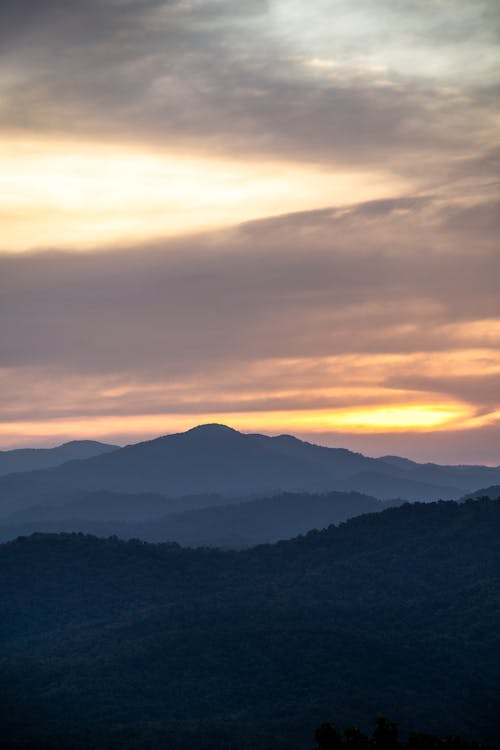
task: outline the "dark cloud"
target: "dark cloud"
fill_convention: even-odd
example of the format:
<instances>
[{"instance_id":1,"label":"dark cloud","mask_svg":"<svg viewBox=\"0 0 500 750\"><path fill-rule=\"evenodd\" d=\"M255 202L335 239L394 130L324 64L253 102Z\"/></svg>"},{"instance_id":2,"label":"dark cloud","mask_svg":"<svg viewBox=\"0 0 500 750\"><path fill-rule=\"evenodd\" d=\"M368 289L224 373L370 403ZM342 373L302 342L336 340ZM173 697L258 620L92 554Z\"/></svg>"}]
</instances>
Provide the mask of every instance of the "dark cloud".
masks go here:
<instances>
[{"instance_id":1,"label":"dark cloud","mask_svg":"<svg viewBox=\"0 0 500 750\"><path fill-rule=\"evenodd\" d=\"M385 74L361 62L365 35L360 31L348 62L328 72L307 65L307 57L291 50L287 34L272 24L272 2L191 2L151 0L125 2L41 0L37 3L9 0L3 4L0 43L3 50L2 101L0 116L6 128L141 141L165 146L186 145L205 151L238 154L244 152L336 164L387 167L400 173L415 174L431 182L453 168L458 156L469 157L470 170L485 150L485 129L493 124L497 107L493 94L485 95L485 82L464 85L463 89L444 86L443 80L388 70ZM412 15L426 18L421 7L405 6L405 22L395 4L386 0L385 8L396 28L411 26ZM444 19L470 37L474 32L466 16L462 19L450 8ZM343 8L342 1L331 7L332 21ZM332 30L332 49L340 46ZM374 6L368 2L364 11L374 14Z\"/></svg>"}]
</instances>

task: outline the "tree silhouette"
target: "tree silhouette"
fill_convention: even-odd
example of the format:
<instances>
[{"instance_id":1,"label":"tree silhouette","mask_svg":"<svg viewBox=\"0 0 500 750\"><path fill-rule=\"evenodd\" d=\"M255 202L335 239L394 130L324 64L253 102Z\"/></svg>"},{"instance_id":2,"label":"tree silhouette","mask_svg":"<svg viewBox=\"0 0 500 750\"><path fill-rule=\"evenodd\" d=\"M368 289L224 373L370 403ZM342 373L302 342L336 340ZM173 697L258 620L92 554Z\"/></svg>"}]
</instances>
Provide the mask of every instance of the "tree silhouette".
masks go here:
<instances>
[{"instance_id":1,"label":"tree silhouette","mask_svg":"<svg viewBox=\"0 0 500 750\"><path fill-rule=\"evenodd\" d=\"M375 728L372 735L371 746L374 750L396 750L398 746L398 729L396 724L384 716L378 716L375 721Z\"/></svg>"},{"instance_id":2,"label":"tree silhouette","mask_svg":"<svg viewBox=\"0 0 500 750\"><path fill-rule=\"evenodd\" d=\"M320 725L315 732L315 737L318 748L318 750L337 750L343 747L343 743L342 738L336 727L330 723L327 722Z\"/></svg>"},{"instance_id":3,"label":"tree silhouette","mask_svg":"<svg viewBox=\"0 0 500 750\"><path fill-rule=\"evenodd\" d=\"M357 728L352 726L349 726L344 729L344 747L350 750L368 750L370 743L369 738Z\"/></svg>"},{"instance_id":4,"label":"tree silhouette","mask_svg":"<svg viewBox=\"0 0 500 750\"><path fill-rule=\"evenodd\" d=\"M334 724L328 723L321 724L316 730L315 734L318 750L336 750L348 748L350 750L489 750L479 743L452 736L439 736L417 732L410 732L407 742L398 743L398 725L384 716L378 716L375 720L375 726L371 738L352 725L345 728L341 735Z\"/></svg>"}]
</instances>

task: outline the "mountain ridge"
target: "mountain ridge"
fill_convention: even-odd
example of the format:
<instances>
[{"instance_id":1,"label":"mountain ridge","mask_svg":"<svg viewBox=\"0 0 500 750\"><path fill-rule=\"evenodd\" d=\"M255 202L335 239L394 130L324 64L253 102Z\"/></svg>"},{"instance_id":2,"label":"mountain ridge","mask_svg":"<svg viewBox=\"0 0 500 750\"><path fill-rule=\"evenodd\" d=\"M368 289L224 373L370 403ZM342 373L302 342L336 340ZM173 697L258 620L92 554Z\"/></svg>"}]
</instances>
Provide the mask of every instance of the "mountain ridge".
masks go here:
<instances>
[{"instance_id":1,"label":"mountain ridge","mask_svg":"<svg viewBox=\"0 0 500 750\"><path fill-rule=\"evenodd\" d=\"M429 500L457 498L479 486L500 483L500 467L454 467L412 463L411 468L399 466L341 448L333 448L312 444L287 435L271 436L241 432L221 424L198 425L186 432L169 435L130 445L84 459L68 461L59 466L22 474L12 474L0 477L0 517L41 502L57 499L72 493L97 491L155 493L177 497L190 494L212 493L235 497L276 494L280 492L306 492L355 491L371 495L380 499Z\"/></svg>"},{"instance_id":2,"label":"mountain ridge","mask_svg":"<svg viewBox=\"0 0 500 750\"><path fill-rule=\"evenodd\" d=\"M206 546L226 548L241 548L288 539L315 529L321 529L363 513L383 511L390 504L359 493L332 493L322 495L286 494L242 501L236 499L229 503L227 499L219 498L217 504L209 504L210 498L185 498L177 501L159 496L128 496L100 493L84 496L72 503L59 506L40 506L12 514L0 526L0 542L37 532L84 532L100 537L115 535L123 539L135 538L151 542L176 542L184 546L195 547ZM188 507L197 501L199 506Z\"/></svg>"},{"instance_id":3,"label":"mountain ridge","mask_svg":"<svg viewBox=\"0 0 500 750\"><path fill-rule=\"evenodd\" d=\"M29 448L22 448L0 451L0 476L48 468L53 468L67 461L84 459L119 449L120 446L93 440L72 440L53 447Z\"/></svg>"}]
</instances>

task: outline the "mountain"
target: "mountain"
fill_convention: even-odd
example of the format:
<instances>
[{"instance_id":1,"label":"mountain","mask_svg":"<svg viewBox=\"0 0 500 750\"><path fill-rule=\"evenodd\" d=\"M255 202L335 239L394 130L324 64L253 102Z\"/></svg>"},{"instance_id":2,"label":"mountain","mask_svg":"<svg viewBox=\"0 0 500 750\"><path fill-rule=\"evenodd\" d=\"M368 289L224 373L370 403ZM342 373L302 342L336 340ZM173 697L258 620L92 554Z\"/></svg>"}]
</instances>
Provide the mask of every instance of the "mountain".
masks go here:
<instances>
[{"instance_id":1,"label":"mountain","mask_svg":"<svg viewBox=\"0 0 500 750\"><path fill-rule=\"evenodd\" d=\"M467 488L473 490L489 479L493 482L499 481L495 478L500 477L500 467L489 467L474 465L440 465L433 463L420 464L405 458L386 456L379 460L400 470L397 475L401 478L405 477L411 481L416 481L431 484L439 483L444 485L448 484Z\"/></svg>"},{"instance_id":2,"label":"mountain","mask_svg":"<svg viewBox=\"0 0 500 750\"><path fill-rule=\"evenodd\" d=\"M153 495L129 495L101 492L86 494L70 504L29 508L12 514L0 526L0 540L4 541L35 532L84 532L103 537L115 535L125 539L137 538L147 541L162 542L171 541L187 546L216 546L226 548L240 548L290 538L315 528L323 528L363 513L380 511L387 507L387 503L359 493L331 493L320 495L289 493L242 502L237 501L224 505L222 497L188 497L177 500ZM201 505L217 501L218 505L210 505L179 512L181 508L197 503Z\"/></svg>"},{"instance_id":3,"label":"mountain","mask_svg":"<svg viewBox=\"0 0 500 750\"><path fill-rule=\"evenodd\" d=\"M23 522L53 521L61 519L72 520L84 520L106 521L119 519L123 521L142 521L162 518L166 514L184 509L182 502L172 500L166 496L152 493L138 493L112 492L104 490L92 492L76 493L74 498L66 497L65 503L41 504L29 507L12 513L5 521L18 523Z\"/></svg>"},{"instance_id":4,"label":"mountain","mask_svg":"<svg viewBox=\"0 0 500 750\"><path fill-rule=\"evenodd\" d=\"M6 451L0 451L0 476L17 472L26 472L40 469L44 469L58 466L68 461L79 459L85 459L116 450L119 446L87 440L73 441L51 448L25 449L17 449Z\"/></svg>"},{"instance_id":5,"label":"mountain","mask_svg":"<svg viewBox=\"0 0 500 750\"><path fill-rule=\"evenodd\" d=\"M476 498L487 497L491 499L500 499L500 485L494 485L484 488L478 489L471 493L466 494L461 500L475 499Z\"/></svg>"},{"instance_id":6,"label":"mountain","mask_svg":"<svg viewBox=\"0 0 500 750\"><path fill-rule=\"evenodd\" d=\"M223 425L203 425L186 432L132 445L83 460L67 462L55 468L0 477L0 518L32 505L65 502L77 493L98 491L159 494L180 497L184 495L213 493L231 497L244 497L284 492L306 492L355 491L386 499L426 500L456 498L482 485L500 483L500 467L446 466L408 462L399 465L392 460L374 459L343 449L329 448L311 444L286 435L271 437L255 434L243 434Z\"/></svg>"},{"instance_id":7,"label":"mountain","mask_svg":"<svg viewBox=\"0 0 500 750\"><path fill-rule=\"evenodd\" d=\"M0 545L2 617L0 621L0 718L3 741L33 742L32 747L140 750L145 747L263 750L311 749L313 728L325 720L364 726L379 712L390 716L406 731L411 729L476 738L498 748L500 705L498 678L500 671L500 500L411 504L358 518L293 540L243 551L197 550L76 535L37 535Z\"/></svg>"}]
</instances>

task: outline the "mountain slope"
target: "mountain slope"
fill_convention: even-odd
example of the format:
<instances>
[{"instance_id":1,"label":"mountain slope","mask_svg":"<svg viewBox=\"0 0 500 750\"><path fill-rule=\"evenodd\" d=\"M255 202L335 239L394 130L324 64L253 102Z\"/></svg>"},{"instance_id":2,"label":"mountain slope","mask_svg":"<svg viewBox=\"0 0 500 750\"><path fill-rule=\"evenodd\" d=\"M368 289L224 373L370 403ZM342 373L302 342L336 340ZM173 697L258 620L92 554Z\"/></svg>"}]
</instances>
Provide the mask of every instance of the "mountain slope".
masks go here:
<instances>
[{"instance_id":1,"label":"mountain slope","mask_svg":"<svg viewBox=\"0 0 500 750\"><path fill-rule=\"evenodd\" d=\"M309 749L313 727L323 719L360 724L382 711L408 729L460 734L495 743L498 739L500 708L498 695L500 604L500 501L471 501L464 503L415 504L365 516L295 540L238 553L182 549L175 546L99 540L81 535L36 536L0 546L2 618L0 622L0 690L4 695L2 722L5 736L57 736L65 748L64 736L82 736L82 747L155 747L161 741L170 748L187 747L178 738L199 726L201 745L209 750L224 747Z\"/></svg>"}]
</instances>

